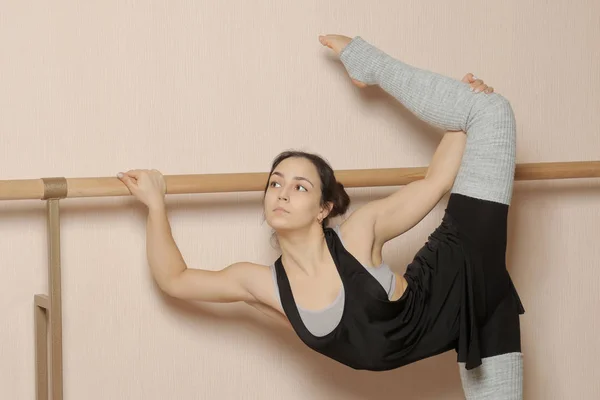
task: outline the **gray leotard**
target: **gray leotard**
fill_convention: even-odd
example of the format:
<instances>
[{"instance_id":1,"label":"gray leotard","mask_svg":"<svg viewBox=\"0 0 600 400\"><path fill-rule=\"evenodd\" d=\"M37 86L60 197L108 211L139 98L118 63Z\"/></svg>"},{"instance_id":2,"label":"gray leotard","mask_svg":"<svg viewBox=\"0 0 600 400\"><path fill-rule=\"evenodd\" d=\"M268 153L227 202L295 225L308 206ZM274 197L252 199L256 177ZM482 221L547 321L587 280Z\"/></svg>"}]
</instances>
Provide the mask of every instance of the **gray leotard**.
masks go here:
<instances>
[{"instance_id":1,"label":"gray leotard","mask_svg":"<svg viewBox=\"0 0 600 400\"><path fill-rule=\"evenodd\" d=\"M297 306L301 319L308 330L315 336L324 336L333 330L338 324L342 316L344 305L344 289L342 285L340 292L333 303L320 310L308 310ZM376 267L364 266L366 270L372 274L387 292L390 300L394 292L396 283L395 275L388 265L383 263ZM274 264L271 264L271 269L276 295L280 304L281 302ZM339 225L335 225L333 229L338 236L343 246L345 245L342 239Z\"/></svg>"}]
</instances>

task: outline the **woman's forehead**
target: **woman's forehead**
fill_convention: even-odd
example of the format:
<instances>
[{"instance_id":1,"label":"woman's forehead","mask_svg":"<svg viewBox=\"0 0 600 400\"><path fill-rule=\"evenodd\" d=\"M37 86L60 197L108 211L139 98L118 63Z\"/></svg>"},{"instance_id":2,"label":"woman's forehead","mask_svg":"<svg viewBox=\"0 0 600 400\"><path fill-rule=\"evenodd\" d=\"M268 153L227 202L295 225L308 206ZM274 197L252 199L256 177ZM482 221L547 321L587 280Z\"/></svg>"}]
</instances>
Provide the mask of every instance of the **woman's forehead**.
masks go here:
<instances>
[{"instance_id":1,"label":"woman's forehead","mask_svg":"<svg viewBox=\"0 0 600 400\"><path fill-rule=\"evenodd\" d=\"M310 177L317 178L318 174L314 165L308 160L304 158L291 157L282 161L274 170L274 172L279 172L283 174L287 178L289 174L293 174L289 176L304 176L310 179Z\"/></svg>"}]
</instances>

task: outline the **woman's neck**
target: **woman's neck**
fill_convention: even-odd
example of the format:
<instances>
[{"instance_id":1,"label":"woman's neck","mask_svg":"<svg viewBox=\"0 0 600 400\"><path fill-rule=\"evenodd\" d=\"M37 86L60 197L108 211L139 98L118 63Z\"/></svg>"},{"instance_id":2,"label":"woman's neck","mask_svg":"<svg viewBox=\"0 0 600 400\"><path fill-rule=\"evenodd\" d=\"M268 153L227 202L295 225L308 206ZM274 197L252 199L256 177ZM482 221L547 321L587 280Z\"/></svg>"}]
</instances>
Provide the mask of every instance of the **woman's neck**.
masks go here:
<instances>
[{"instance_id":1,"label":"woman's neck","mask_svg":"<svg viewBox=\"0 0 600 400\"><path fill-rule=\"evenodd\" d=\"M282 253L282 262L286 267L287 272L296 273L308 276L316 276L319 272L319 267L330 260L330 255L329 249L321 226L315 224L306 229L300 229L289 231L278 232L277 237Z\"/></svg>"}]
</instances>

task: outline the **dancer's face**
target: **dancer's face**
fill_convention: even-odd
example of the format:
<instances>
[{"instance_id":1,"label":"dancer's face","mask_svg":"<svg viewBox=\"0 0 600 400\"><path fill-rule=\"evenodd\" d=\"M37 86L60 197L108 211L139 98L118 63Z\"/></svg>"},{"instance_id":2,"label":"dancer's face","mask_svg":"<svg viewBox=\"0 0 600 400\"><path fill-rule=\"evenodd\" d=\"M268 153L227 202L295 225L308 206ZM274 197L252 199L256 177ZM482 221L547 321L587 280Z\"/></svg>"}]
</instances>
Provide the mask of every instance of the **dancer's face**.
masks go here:
<instances>
[{"instance_id":1,"label":"dancer's face","mask_svg":"<svg viewBox=\"0 0 600 400\"><path fill-rule=\"evenodd\" d=\"M282 230L291 230L306 227L317 222L318 218L322 219L326 217L326 213L321 204L321 182L316 168L308 159L297 157L291 157L282 161L274 170L270 176L264 201L264 208L266 220L271 227L277 231Z\"/></svg>"}]
</instances>

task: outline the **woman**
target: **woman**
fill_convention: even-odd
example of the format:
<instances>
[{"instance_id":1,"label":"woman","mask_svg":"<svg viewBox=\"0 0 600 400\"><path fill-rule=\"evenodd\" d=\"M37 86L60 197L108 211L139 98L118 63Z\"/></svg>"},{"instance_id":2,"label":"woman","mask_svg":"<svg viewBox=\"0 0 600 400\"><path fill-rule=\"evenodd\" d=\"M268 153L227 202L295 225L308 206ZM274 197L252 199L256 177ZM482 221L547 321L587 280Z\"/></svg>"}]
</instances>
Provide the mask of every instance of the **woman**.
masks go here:
<instances>
[{"instance_id":1,"label":"woman","mask_svg":"<svg viewBox=\"0 0 600 400\"><path fill-rule=\"evenodd\" d=\"M155 280L163 291L176 298L214 302L243 301L287 323L310 348L355 369L388 370L453 349L457 352L463 388L468 399L522 399L522 360L519 319L524 310L505 266L507 215L512 195L515 165L515 122L510 103L469 73L461 82L399 62L359 37L328 35L319 37L321 44L333 50L340 58L355 86L379 85L422 120L448 131L440 142L424 179L412 182L386 198L374 200L353 212L344 222L332 228L326 226L329 218L346 213L350 200L328 164L319 156L302 152L284 152L274 160L264 194L265 219L274 230L283 254L270 267L247 262L235 263L219 271L188 269L171 235L164 204L165 182L158 170L134 170L119 175L132 194L148 206L147 235L148 260ZM408 266L404 275L394 274L381 258L382 245L413 227L429 213L449 189L451 193L443 220Z\"/></svg>"}]
</instances>

